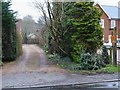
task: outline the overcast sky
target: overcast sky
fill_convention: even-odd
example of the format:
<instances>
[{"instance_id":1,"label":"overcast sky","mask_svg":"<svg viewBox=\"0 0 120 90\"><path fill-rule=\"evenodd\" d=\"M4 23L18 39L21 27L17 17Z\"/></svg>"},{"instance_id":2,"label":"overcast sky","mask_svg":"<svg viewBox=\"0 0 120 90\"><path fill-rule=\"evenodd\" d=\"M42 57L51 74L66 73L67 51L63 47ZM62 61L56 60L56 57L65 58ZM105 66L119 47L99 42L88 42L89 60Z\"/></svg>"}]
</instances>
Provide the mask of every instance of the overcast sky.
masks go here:
<instances>
[{"instance_id":1,"label":"overcast sky","mask_svg":"<svg viewBox=\"0 0 120 90\"><path fill-rule=\"evenodd\" d=\"M35 9L32 5L32 1L35 1L33 0L12 0L12 7L11 5L12 10L18 11L18 18L22 18L27 15L31 15L36 21L41 14L36 10L38 9ZM97 2L102 5L107 5L118 6L118 3L120 0L95 0L93 1Z\"/></svg>"}]
</instances>

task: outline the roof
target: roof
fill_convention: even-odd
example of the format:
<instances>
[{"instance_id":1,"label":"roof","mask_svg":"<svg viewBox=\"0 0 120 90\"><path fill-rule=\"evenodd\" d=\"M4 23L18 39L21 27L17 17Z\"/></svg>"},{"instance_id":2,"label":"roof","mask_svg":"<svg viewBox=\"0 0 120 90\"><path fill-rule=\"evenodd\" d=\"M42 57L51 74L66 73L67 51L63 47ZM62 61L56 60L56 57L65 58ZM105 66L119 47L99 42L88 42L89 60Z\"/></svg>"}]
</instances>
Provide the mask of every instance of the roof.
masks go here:
<instances>
[{"instance_id":1,"label":"roof","mask_svg":"<svg viewBox=\"0 0 120 90\"><path fill-rule=\"evenodd\" d=\"M27 36L29 37L36 36L34 33L31 33Z\"/></svg>"},{"instance_id":2,"label":"roof","mask_svg":"<svg viewBox=\"0 0 120 90\"><path fill-rule=\"evenodd\" d=\"M109 17L109 19L120 19L120 8L116 7L118 6L113 6L101 5L102 8Z\"/></svg>"}]
</instances>

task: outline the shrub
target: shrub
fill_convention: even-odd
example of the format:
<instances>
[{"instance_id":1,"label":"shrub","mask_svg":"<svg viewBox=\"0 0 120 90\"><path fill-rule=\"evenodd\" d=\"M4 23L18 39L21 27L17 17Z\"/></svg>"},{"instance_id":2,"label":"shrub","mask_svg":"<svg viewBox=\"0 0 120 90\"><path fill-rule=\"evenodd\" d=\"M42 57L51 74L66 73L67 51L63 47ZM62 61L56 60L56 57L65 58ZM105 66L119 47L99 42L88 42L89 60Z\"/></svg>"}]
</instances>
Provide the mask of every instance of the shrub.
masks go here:
<instances>
[{"instance_id":1,"label":"shrub","mask_svg":"<svg viewBox=\"0 0 120 90\"><path fill-rule=\"evenodd\" d=\"M2 64L2 53L1 44L0 47L0 67Z\"/></svg>"},{"instance_id":2,"label":"shrub","mask_svg":"<svg viewBox=\"0 0 120 90\"><path fill-rule=\"evenodd\" d=\"M110 60L107 49L104 45L102 48L102 59L103 59L105 64L109 64L110 62Z\"/></svg>"},{"instance_id":3,"label":"shrub","mask_svg":"<svg viewBox=\"0 0 120 90\"><path fill-rule=\"evenodd\" d=\"M83 53L82 55L81 53L80 62L80 69L85 70L96 70L101 68L104 64L103 63L100 55L95 54Z\"/></svg>"},{"instance_id":4,"label":"shrub","mask_svg":"<svg viewBox=\"0 0 120 90\"><path fill-rule=\"evenodd\" d=\"M22 37L20 32L17 32L17 41L16 45L17 55L18 56L22 54Z\"/></svg>"},{"instance_id":5,"label":"shrub","mask_svg":"<svg viewBox=\"0 0 120 90\"><path fill-rule=\"evenodd\" d=\"M2 62L2 47L1 36L0 39L0 62Z\"/></svg>"},{"instance_id":6,"label":"shrub","mask_svg":"<svg viewBox=\"0 0 120 90\"><path fill-rule=\"evenodd\" d=\"M79 62L80 56L80 54L84 51L82 50L83 46L78 44L73 46L73 50L71 51L71 55L73 62L75 62L79 63L80 61Z\"/></svg>"}]
</instances>

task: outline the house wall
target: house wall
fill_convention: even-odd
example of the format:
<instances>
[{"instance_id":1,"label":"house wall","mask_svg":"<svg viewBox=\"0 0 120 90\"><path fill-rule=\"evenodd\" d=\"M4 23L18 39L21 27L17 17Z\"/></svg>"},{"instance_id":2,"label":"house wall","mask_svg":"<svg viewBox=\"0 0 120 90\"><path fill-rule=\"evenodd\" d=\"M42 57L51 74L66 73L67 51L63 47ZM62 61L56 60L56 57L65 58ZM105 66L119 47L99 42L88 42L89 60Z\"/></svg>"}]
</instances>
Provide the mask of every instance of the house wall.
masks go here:
<instances>
[{"instance_id":1,"label":"house wall","mask_svg":"<svg viewBox=\"0 0 120 90\"><path fill-rule=\"evenodd\" d=\"M116 27L118 38L120 38L120 20L116 20ZM114 36L114 30L110 30L110 35L112 35L112 32ZM110 21L111 23L111 20Z\"/></svg>"},{"instance_id":2,"label":"house wall","mask_svg":"<svg viewBox=\"0 0 120 90\"><path fill-rule=\"evenodd\" d=\"M110 21L108 16L107 15L99 5L100 4L96 4L96 5L102 14L101 19L104 19L104 23L103 34L104 36L103 39L104 37L104 41L105 43L108 39L108 37L110 33L109 29L110 25Z\"/></svg>"},{"instance_id":3,"label":"house wall","mask_svg":"<svg viewBox=\"0 0 120 90\"><path fill-rule=\"evenodd\" d=\"M96 5L102 14L101 19L104 19L104 28L103 28L104 42L105 42L109 39L109 35L113 35L114 33L113 29L112 31L111 28L111 18L110 20L107 14L106 14L100 6L101 5L97 4ZM116 20L116 26L118 37L119 39L120 37L120 20Z\"/></svg>"},{"instance_id":4,"label":"house wall","mask_svg":"<svg viewBox=\"0 0 120 90\"><path fill-rule=\"evenodd\" d=\"M118 38L120 38L120 20L116 20L116 26L117 30Z\"/></svg>"},{"instance_id":5,"label":"house wall","mask_svg":"<svg viewBox=\"0 0 120 90\"><path fill-rule=\"evenodd\" d=\"M102 17L100 18L104 19L104 26L103 31L104 37L104 41L105 43L108 39L108 37L110 33L109 29L110 25L110 20L109 20L107 15L103 12Z\"/></svg>"}]
</instances>

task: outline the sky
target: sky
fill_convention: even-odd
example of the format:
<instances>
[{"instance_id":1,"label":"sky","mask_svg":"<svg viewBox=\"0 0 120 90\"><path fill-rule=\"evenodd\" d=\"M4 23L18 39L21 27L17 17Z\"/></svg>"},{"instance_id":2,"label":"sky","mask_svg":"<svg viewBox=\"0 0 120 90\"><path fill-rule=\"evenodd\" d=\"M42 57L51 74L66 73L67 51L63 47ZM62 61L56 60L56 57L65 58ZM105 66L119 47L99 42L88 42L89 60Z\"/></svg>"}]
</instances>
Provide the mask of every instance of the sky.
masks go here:
<instances>
[{"instance_id":1,"label":"sky","mask_svg":"<svg viewBox=\"0 0 120 90\"><path fill-rule=\"evenodd\" d=\"M12 0L12 7L11 5L12 10L17 11L18 12L17 17L19 18L23 18L24 16L31 15L36 22L37 20L41 15L40 11L39 13L38 10L33 6L32 2L35 0ZM114 6L118 6L118 3L120 0L93 0L96 2L102 5L109 5ZM40 1L42 0L38 0L36 1Z\"/></svg>"}]
</instances>

